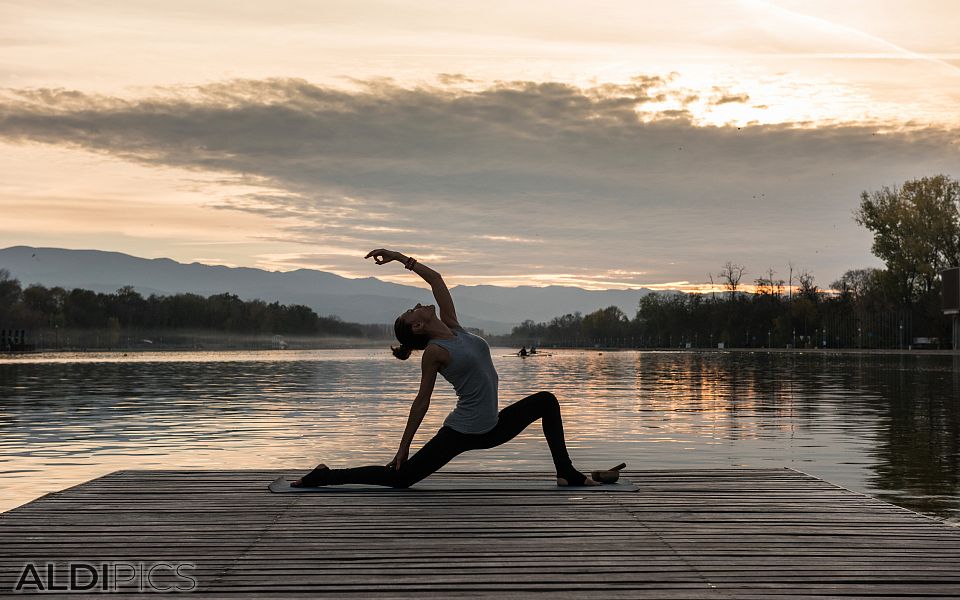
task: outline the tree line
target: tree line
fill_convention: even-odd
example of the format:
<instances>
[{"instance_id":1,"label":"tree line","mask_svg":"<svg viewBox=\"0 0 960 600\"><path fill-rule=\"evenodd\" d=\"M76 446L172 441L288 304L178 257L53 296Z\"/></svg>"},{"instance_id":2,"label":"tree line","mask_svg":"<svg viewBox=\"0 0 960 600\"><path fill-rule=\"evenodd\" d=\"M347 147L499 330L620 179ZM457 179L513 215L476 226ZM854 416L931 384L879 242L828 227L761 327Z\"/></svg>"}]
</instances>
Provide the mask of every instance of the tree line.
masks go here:
<instances>
[{"instance_id":1,"label":"tree line","mask_svg":"<svg viewBox=\"0 0 960 600\"><path fill-rule=\"evenodd\" d=\"M904 348L909 346L950 347L951 321L942 314L940 271L957 266L960 255L960 183L940 174L862 194L853 219L873 233L872 252L885 263L885 268L850 269L825 289L819 287L813 274L789 265L786 279L770 268L745 285L746 266L729 261L716 273L707 275L710 292L685 294L674 292L652 293L642 298L633 318L614 306L585 315L570 313L539 324L527 320L498 342L513 344L530 343L576 346L673 347L715 347L721 343L728 347Z\"/></svg>"},{"instance_id":2,"label":"tree line","mask_svg":"<svg viewBox=\"0 0 960 600\"><path fill-rule=\"evenodd\" d=\"M941 314L939 272L957 265L960 254L960 182L939 174L862 194L854 219L874 234L872 252L885 262L885 268L850 269L825 289L819 288L812 273L789 266L786 280L771 268L745 283L746 267L731 261L707 276L710 292L685 294L678 292L653 293L642 298L633 318L614 306L585 315L568 313L545 323L526 321L495 341L512 344L524 343L645 347L714 347L719 343L732 347L785 347L895 348L921 344L943 346L950 337L950 321ZM389 326L349 324L334 316L320 317L307 306L242 300L229 292L205 297L195 294L144 297L130 286L111 293L37 285L25 287L0 268L0 329L6 332L65 330L104 331L115 339L119 332L197 330L236 334L371 337L390 337Z\"/></svg>"},{"instance_id":3,"label":"tree line","mask_svg":"<svg viewBox=\"0 0 960 600\"><path fill-rule=\"evenodd\" d=\"M206 296L190 293L143 296L132 287L126 286L113 293L102 293L84 289L68 289L33 284L25 288L5 270L0 269L0 324L5 329L25 330L29 332L63 330L101 330L105 332L158 332L180 330L212 331L226 334L324 336L360 337L366 333L365 326L343 321L335 316L322 317L305 305L287 305L259 300L243 300L234 294L226 293Z\"/></svg>"}]
</instances>

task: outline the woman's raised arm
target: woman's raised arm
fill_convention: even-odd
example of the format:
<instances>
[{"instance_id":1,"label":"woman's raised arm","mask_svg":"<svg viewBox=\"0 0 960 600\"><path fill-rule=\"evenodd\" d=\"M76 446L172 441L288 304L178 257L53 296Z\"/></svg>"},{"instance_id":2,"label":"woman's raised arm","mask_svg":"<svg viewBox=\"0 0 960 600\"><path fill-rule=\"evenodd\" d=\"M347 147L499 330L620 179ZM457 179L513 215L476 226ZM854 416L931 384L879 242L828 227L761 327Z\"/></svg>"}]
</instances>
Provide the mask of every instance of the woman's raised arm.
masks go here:
<instances>
[{"instance_id":1,"label":"woman's raised arm","mask_svg":"<svg viewBox=\"0 0 960 600\"><path fill-rule=\"evenodd\" d=\"M441 321L450 328L460 327L451 295L440 274L413 259L398 252L384 249L377 249L368 253L365 258L373 257L376 263L381 265L393 261L398 261L417 274L430 285L439 310Z\"/></svg>"}]
</instances>

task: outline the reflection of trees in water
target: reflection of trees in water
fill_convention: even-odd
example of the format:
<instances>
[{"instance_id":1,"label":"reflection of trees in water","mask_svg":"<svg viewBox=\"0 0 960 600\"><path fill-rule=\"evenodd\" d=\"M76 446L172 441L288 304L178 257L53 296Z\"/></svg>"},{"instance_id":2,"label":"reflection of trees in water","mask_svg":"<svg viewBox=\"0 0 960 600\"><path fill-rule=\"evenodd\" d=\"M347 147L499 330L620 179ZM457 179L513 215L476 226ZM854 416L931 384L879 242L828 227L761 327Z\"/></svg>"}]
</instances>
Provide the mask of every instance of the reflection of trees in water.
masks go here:
<instances>
[{"instance_id":1,"label":"reflection of trees in water","mask_svg":"<svg viewBox=\"0 0 960 600\"><path fill-rule=\"evenodd\" d=\"M818 376L822 371L820 357L805 357L792 354L743 353L669 354L639 354L636 360L638 385L637 410L657 413L666 422L675 421L677 433L691 433L708 425L714 436L732 440L777 437L809 425L823 413L825 408L819 397ZM684 413L698 414L702 424L679 418Z\"/></svg>"},{"instance_id":2,"label":"reflection of trees in water","mask_svg":"<svg viewBox=\"0 0 960 600\"><path fill-rule=\"evenodd\" d=\"M914 357L902 357L897 369L876 369L873 380L865 383L868 388L876 390L885 400L886 415L883 423L877 428L878 438L874 450L878 462L873 468L875 475L873 484L876 488L893 492L880 495L886 499L915 510L942 514L960 509L956 496L960 487L960 357L954 357L952 368L922 369Z\"/></svg>"},{"instance_id":3,"label":"reflection of trees in water","mask_svg":"<svg viewBox=\"0 0 960 600\"><path fill-rule=\"evenodd\" d=\"M960 421L960 357L811 354L718 353L712 354L644 353L636 356L636 411L657 419L666 434L708 434L726 440L746 440L815 430L833 432L856 444L859 435L866 454L873 458L871 485L887 500L918 511L944 515L955 514L960 507Z\"/></svg>"}]
</instances>

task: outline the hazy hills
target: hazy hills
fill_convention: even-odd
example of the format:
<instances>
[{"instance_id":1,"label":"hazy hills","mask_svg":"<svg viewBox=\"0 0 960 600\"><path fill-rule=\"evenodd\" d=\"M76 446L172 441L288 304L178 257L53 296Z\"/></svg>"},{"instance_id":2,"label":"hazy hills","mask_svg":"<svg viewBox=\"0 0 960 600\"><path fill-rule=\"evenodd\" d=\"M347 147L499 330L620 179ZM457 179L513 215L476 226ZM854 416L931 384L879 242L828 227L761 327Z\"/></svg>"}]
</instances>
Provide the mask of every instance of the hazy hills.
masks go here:
<instances>
[{"instance_id":1,"label":"hazy hills","mask_svg":"<svg viewBox=\"0 0 960 600\"><path fill-rule=\"evenodd\" d=\"M230 292L242 298L308 305L321 315L336 315L347 321L366 323L391 323L399 313L417 302L432 303L430 290L382 281L373 277L352 279L321 271L304 269L288 272L273 272L252 268L236 268L195 263L185 264L168 259L146 259L115 252L17 246L0 250L0 268L6 269L25 286L32 283L109 292L129 284L145 295L190 292L206 295ZM527 319L546 321L556 316L577 311L587 313L614 304L632 318L640 298L649 290L616 290L594 291L558 286L540 287L522 286L514 288L481 285L451 287L461 322L466 326L479 327L490 333L508 333L511 327Z\"/></svg>"}]
</instances>

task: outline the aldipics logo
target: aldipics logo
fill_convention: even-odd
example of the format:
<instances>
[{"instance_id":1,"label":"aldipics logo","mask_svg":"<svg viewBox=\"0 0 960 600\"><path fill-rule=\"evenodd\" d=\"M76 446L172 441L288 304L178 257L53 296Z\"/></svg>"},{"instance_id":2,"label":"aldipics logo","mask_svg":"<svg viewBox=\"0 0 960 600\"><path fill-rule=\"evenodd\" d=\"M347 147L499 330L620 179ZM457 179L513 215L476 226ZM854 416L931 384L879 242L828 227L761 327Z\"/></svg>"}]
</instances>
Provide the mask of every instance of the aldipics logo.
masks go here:
<instances>
[{"instance_id":1,"label":"aldipics logo","mask_svg":"<svg viewBox=\"0 0 960 600\"><path fill-rule=\"evenodd\" d=\"M197 567L194 563L151 562L147 563L109 562L97 563L69 562L65 563L27 563L23 568L12 591L17 592L29 592L34 593L96 591L110 592L125 591L154 592L191 592L197 590L197 580L189 573Z\"/></svg>"}]
</instances>

